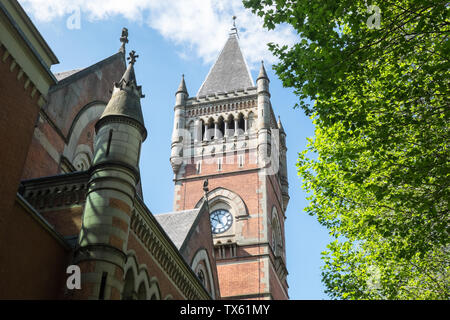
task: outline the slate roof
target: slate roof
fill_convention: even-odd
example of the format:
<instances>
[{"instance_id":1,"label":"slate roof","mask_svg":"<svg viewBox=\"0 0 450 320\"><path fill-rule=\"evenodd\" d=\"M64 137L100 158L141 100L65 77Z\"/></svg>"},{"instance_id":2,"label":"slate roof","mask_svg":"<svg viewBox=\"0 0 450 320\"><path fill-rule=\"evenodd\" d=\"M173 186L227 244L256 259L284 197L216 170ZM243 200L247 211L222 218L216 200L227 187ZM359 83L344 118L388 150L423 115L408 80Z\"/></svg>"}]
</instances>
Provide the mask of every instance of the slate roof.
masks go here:
<instances>
[{"instance_id":1,"label":"slate roof","mask_svg":"<svg viewBox=\"0 0 450 320\"><path fill-rule=\"evenodd\" d=\"M55 78L59 81L60 81L78 72L84 70L82 69L74 69L76 70L72 70L56 73L54 74Z\"/></svg>"},{"instance_id":2,"label":"slate roof","mask_svg":"<svg viewBox=\"0 0 450 320\"><path fill-rule=\"evenodd\" d=\"M182 211L172 212L154 215L155 218L164 230L175 245L179 251L180 250L194 223L201 209L193 209Z\"/></svg>"},{"instance_id":3,"label":"slate roof","mask_svg":"<svg viewBox=\"0 0 450 320\"><path fill-rule=\"evenodd\" d=\"M231 34L226 43L214 65L212 67L204 82L198 92L197 97L222 92L228 92L240 89L244 89L255 86L254 85L253 79L250 73L244 57L240 48L237 34Z\"/></svg>"}]
</instances>

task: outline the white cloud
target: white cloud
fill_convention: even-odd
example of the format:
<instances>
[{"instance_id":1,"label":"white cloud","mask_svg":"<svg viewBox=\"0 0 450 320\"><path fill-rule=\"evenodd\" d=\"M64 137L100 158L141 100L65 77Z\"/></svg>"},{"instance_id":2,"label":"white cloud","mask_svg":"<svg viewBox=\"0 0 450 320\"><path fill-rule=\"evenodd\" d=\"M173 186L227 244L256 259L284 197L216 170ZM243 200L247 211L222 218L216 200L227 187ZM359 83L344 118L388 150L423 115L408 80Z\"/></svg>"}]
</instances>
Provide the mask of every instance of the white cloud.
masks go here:
<instances>
[{"instance_id":1,"label":"white cloud","mask_svg":"<svg viewBox=\"0 0 450 320\"><path fill-rule=\"evenodd\" d=\"M117 15L121 15L131 21L142 22L156 30L165 38L173 42L182 48L181 56L188 56L194 54L202 59L206 63L211 63L216 59L226 40L232 24L231 16L236 15L242 49L250 67L254 68L258 66L261 58L270 64L276 62L275 57L268 51L266 43L270 42L291 45L297 40L296 34L287 26L280 27L275 31L268 31L262 27L263 20L243 7L241 0L185 0L181 1L157 0L21 0L20 2L28 13L32 15L39 21L48 22L60 17L69 17L75 9L80 7L82 18L92 21L109 19Z\"/></svg>"}]
</instances>

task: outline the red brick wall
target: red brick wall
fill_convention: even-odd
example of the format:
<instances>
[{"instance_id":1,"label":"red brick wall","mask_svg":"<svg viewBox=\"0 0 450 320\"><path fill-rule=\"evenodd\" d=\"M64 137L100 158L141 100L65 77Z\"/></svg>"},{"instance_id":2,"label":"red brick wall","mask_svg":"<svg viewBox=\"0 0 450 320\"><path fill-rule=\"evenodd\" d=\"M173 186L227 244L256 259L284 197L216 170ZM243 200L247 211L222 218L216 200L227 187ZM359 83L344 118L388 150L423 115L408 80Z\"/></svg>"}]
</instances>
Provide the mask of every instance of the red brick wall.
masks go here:
<instances>
[{"instance_id":1,"label":"red brick wall","mask_svg":"<svg viewBox=\"0 0 450 320\"><path fill-rule=\"evenodd\" d=\"M275 271L273 267L273 263L271 266L269 270L270 282L270 291L274 300L283 300L288 299L285 289L287 289L284 284L277 280L278 276Z\"/></svg>"},{"instance_id":2,"label":"red brick wall","mask_svg":"<svg viewBox=\"0 0 450 320\"><path fill-rule=\"evenodd\" d=\"M268 239L271 246L272 232L271 224L272 220L271 216L273 207L275 207L277 211L278 215L278 220L280 224L281 233L281 237L283 242L283 250L285 253L285 245L284 214L282 210L282 198L281 189L279 184L277 175L267 176L267 193L268 199L267 208L269 215L270 219L267 220L269 233ZM270 280L271 292L274 299L287 299L284 290L280 286L280 282L274 278L279 276L274 272L270 272ZM284 288L287 292L287 283L283 283ZM286 266L286 262L283 256L283 260ZM270 269L273 271L273 263Z\"/></svg>"},{"instance_id":3,"label":"red brick wall","mask_svg":"<svg viewBox=\"0 0 450 320\"><path fill-rule=\"evenodd\" d=\"M70 261L70 252L65 251L64 247L27 212L16 202L10 211L2 211L2 216L8 221L7 226L1 233L6 241L0 241L0 299L57 299L62 297L66 279L66 268Z\"/></svg>"},{"instance_id":4,"label":"red brick wall","mask_svg":"<svg viewBox=\"0 0 450 320\"><path fill-rule=\"evenodd\" d=\"M260 185L258 175L256 171L245 171L244 169L237 171L235 168L231 169L224 167L224 171L218 172L216 164L203 164L201 174L189 176L189 178L195 178L183 183L183 187L179 191L178 195L180 199L177 203L177 210L192 209L203 196L203 182L207 177L209 180L209 190L211 191L219 187L225 188L238 194L243 200L245 202L250 213L258 213L258 195L256 192ZM206 176L210 174L220 174L216 176ZM232 167L236 165L228 165Z\"/></svg>"},{"instance_id":5,"label":"red brick wall","mask_svg":"<svg viewBox=\"0 0 450 320\"><path fill-rule=\"evenodd\" d=\"M185 177L193 178L195 179L184 181L182 186L178 191L178 195L181 199L176 202L177 210L192 209L203 196L203 182L207 177L209 180L209 190L211 191L219 187L227 189L239 195L247 206L248 213L251 215L257 215L261 210L259 201L261 196L257 191L262 186L256 169L258 165L250 163L249 153L245 152L245 164L243 168L239 167L236 155L233 163L229 165L224 157L223 161L222 170L218 171L216 160L212 163L202 162L202 168L200 174L196 175L196 164L187 165ZM225 265L223 260L218 262L218 272L221 295L224 298L237 295L259 294L269 290L260 280L264 277L263 261L258 262L252 261L243 263L237 259L233 259L239 263L233 264L229 260ZM258 238L258 230L263 230L262 217L257 218L252 218L244 221L242 235L247 238ZM261 249L256 246L251 247L238 248L238 256L248 256L261 253ZM263 236L262 231L260 236Z\"/></svg>"},{"instance_id":6,"label":"red brick wall","mask_svg":"<svg viewBox=\"0 0 450 320\"><path fill-rule=\"evenodd\" d=\"M209 190L211 191L219 187L227 189L239 195L247 206L248 212L250 214L257 214L259 211L259 203L260 195L256 192L260 187L260 183L257 171L243 171L209 177ZM178 194L181 200L177 201L177 210L193 209L199 200L201 200L204 194L203 189L203 184L205 177L200 177L197 179L184 182ZM258 238L258 222L259 224L259 229L262 230L262 219L249 219L244 222L243 231L243 236L251 238ZM216 166L213 164L205 166L205 172L202 168L202 174L212 170L211 167Z\"/></svg>"},{"instance_id":7,"label":"red brick wall","mask_svg":"<svg viewBox=\"0 0 450 320\"><path fill-rule=\"evenodd\" d=\"M55 230L59 233L64 236L71 236L78 235L80 232L82 223L81 219L83 212L83 206L79 205L69 207L65 208L60 208L56 210L42 212L42 216L55 228Z\"/></svg>"},{"instance_id":8,"label":"red brick wall","mask_svg":"<svg viewBox=\"0 0 450 320\"><path fill-rule=\"evenodd\" d=\"M32 143L28 152L26 162L22 176L22 180L32 179L35 178L55 175L59 173L59 162L55 161L37 138L33 135ZM45 119L41 118L40 119L37 124L37 128L44 136L58 153L62 154L64 147L64 142L61 138Z\"/></svg>"},{"instance_id":9,"label":"red brick wall","mask_svg":"<svg viewBox=\"0 0 450 320\"><path fill-rule=\"evenodd\" d=\"M176 195L180 199L175 202L176 210L192 209L203 196L203 182L207 177L209 181L209 190L211 191L218 187L224 188L234 192L240 196L246 204L249 214L254 216L243 223L242 236L246 238L263 238L266 231L269 244L271 240L271 214L273 206L277 208L282 235L284 240L284 216L282 210L282 203L281 190L276 175L266 177L267 205L266 209L268 214L267 224L263 225L262 209L260 205L261 195L257 192L262 186L258 172L251 169L257 169L257 164L250 163L249 153L246 152L245 164L243 168L238 167L237 155L233 164L227 164L224 157L222 171L218 171L217 163L207 163L203 160L200 174L196 174L196 164L192 163L186 166L185 176L190 180L184 180ZM238 295L247 295L271 293L275 299L283 299L287 298L277 279L277 275L273 272L268 275L264 274L265 270L262 266L266 263L272 264L271 260L264 262L244 262L246 257L263 254L265 249L264 244L260 246L254 246L238 247L237 258L218 261L218 270L221 294L223 298ZM263 283L264 276L269 277L270 288ZM259 212L260 216L255 217Z\"/></svg>"},{"instance_id":10,"label":"red brick wall","mask_svg":"<svg viewBox=\"0 0 450 320\"><path fill-rule=\"evenodd\" d=\"M226 263L228 264L219 264L218 267L221 293L223 298L242 295L257 294L267 292L268 289L265 284L260 282L259 279L264 277L264 261L250 261L246 262L242 261L236 264Z\"/></svg>"},{"instance_id":11,"label":"red brick wall","mask_svg":"<svg viewBox=\"0 0 450 320\"><path fill-rule=\"evenodd\" d=\"M25 73L20 80L17 80L17 75L20 69L16 66L11 73L10 68L12 58L9 56L4 63L1 59L0 62L0 147L2 151L0 154L0 195L0 207L2 211L8 210L13 206L15 197L26 158L28 149L32 139L34 127L39 110L37 103L39 96L38 91L32 99L31 94L33 85L30 83L27 89L24 89L24 85L27 78ZM0 46L0 57L3 57L5 50L3 46ZM6 223L0 214L0 225Z\"/></svg>"}]
</instances>

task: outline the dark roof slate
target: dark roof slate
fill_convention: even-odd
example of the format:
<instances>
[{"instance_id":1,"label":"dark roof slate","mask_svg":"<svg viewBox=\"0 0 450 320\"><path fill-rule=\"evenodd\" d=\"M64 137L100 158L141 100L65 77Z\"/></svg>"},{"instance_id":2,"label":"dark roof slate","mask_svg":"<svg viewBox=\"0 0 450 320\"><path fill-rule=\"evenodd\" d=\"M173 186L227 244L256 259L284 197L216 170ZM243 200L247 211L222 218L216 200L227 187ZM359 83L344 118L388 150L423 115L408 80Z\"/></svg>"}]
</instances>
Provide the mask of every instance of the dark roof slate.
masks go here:
<instances>
[{"instance_id":1,"label":"dark roof slate","mask_svg":"<svg viewBox=\"0 0 450 320\"><path fill-rule=\"evenodd\" d=\"M240 89L246 89L254 86L254 82L250 73L244 57L240 48L238 38L236 34L231 34L226 43L214 65L212 67L204 82L198 92L197 97L222 92L231 92Z\"/></svg>"},{"instance_id":2,"label":"dark roof slate","mask_svg":"<svg viewBox=\"0 0 450 320\"><path fill-rule=\"evenodd\" d=\"M188 235L201 209L193 209L182 211L172 212L154 215L155 218L161 226L178 249L180 250Z\"/></svg>"}]
</instances>

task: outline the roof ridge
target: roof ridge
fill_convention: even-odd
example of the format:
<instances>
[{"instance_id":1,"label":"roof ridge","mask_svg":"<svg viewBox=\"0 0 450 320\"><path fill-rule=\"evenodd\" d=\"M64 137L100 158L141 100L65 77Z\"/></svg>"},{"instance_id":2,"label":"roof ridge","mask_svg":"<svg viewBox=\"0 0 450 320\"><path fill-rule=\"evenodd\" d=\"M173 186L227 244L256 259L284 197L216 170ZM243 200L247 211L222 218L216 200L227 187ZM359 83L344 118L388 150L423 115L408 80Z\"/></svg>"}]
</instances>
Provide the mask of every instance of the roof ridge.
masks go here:
<instances>
[{"instance_id":1,"label":"roof ridge","mask_svg":"<svg viewBox=\"0 0 450 320\"><path fill-rule=\"evenodd\" d=\"M189 209L177 211L166 212L162 213L158 213L153 216L159 216L173 214L179 214L188 212L192 211L201 210L198 208L192 208L194 209Z\"/></svg>"},{"instance_id":2,"label":"roof ridge","mask_svg":"<svg viewBox=\"0 0 450 320\"><path fill-rule=\"evenodd\" d=\"M57 82L57 84L51 87L49 91L49 92L54 91L69 84L78 79L88 74L96 68L102 66L111 62L117 58L118 56L122 56L125 63L125 56L123 52L118 52L114 54L85 68L79 69L79 71L72 74L67 77L64 78ZM72 69L75 70L77 69Z\"/></svg>"},{"instance_id":3,"label":"roof ridge","mask_svg":"<svg viewBox=\"0 0 450 320\"><path fill-rule=\"evenodd\" d=\"M53 73L56 78L58 81L59 82L68 77L85 69L83 68L78 68L76 69L66 70L64 71ZM69 74L69 75L59 78L58 77L59 75L63 75L64 74Z\"/></svg>"}]
</instances>

